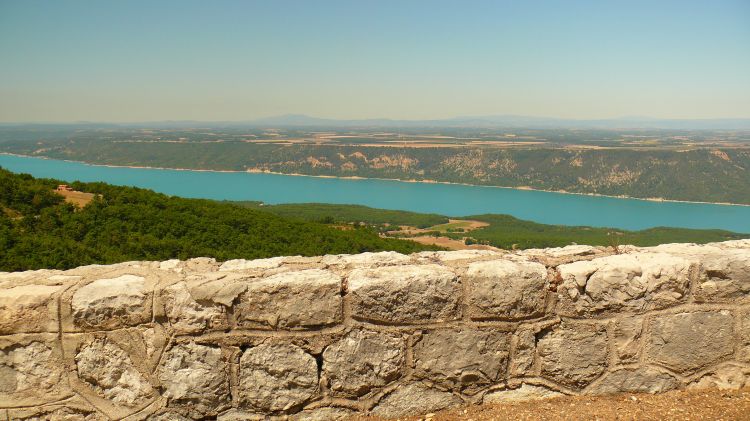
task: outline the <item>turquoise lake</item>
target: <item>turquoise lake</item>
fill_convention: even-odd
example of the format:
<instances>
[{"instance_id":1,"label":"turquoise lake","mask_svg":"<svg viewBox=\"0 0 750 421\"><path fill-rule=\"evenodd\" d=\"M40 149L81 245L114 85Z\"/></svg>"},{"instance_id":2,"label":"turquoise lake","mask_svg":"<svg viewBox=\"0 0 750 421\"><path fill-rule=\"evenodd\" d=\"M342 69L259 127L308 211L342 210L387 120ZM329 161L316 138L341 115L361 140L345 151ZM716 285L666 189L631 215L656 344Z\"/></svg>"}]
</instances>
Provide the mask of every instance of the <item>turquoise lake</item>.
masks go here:
<instances>
[{"instance_id":1,"label":"turquoise lake","mask_svg":"<svg viewBox=\"0 0 750 421\"><path fill-rule=\"evenodd\" d=\"M359 180L263 174L110 167L63 161L5 155L0 155L0 166L14 172L29 173L37 177L46 177L72 181L102 181L113 184L141 187L176 196L225 200L256 200L271 204L314 202L364 205L379 208L435 213L451 216L464 216L486 213L509 214L519 218L548 224L580 225L640 229L661 226L695 228L717 228L750 234L750 206L733 206L691 203L661 202L475 186L405 182L367 179Z\"/></svg>"}]
</instances>

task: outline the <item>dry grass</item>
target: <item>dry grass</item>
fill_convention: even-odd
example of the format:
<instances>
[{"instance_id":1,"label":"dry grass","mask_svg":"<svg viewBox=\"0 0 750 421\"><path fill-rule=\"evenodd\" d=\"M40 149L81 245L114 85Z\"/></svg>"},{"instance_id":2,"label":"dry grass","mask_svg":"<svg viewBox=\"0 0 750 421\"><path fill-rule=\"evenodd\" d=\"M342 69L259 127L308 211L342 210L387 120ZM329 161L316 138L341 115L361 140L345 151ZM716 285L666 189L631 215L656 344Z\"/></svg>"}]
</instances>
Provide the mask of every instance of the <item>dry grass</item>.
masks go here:
<instances>
[{"instance_id":1,"label":"dry grass","mask_svg":"<svg viewBox=\"0 0 750 421\"><path fill-rule=\"evenodd\" d=\"M59 194L64 197L66 202L74 205L80 208L82 208L92 201L95 195L91 193L88 193L76 191L59 191L55 190L55 193Z\"/></svg>"}]
</instances>

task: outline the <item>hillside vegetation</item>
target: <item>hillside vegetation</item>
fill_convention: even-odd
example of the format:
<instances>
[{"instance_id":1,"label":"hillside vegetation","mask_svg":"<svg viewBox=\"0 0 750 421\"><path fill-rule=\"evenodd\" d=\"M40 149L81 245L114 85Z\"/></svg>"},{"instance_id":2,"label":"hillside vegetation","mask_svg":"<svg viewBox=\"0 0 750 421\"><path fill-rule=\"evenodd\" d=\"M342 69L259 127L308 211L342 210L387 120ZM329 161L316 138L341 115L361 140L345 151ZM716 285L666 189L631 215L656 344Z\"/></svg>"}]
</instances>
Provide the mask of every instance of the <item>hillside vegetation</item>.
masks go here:
<instances>
[{"instance_id":1,"label":"hillside vegetation","mask_svg":"<svg viewBox=\"0 0 750 421\"><path fill-rule=\"evenodd\" d=\"M315 175L438 181L512 187L528 187L545 190L649 198L750 204L750 149L702 147L636 149L632 148L605 148L529 147L505 148L473 146L449 147L415 147L309 144L259 144L244 142L117 142L91 138L64 140L30 142L26 141L0 142L0 151L101 164L243 171L266 171Z\"/></svg>"},{"instance_id":2,"label":"hillside vegetation","mask_svg":"<svg viewBox=\"0 0 750 421\"><path fill-rule=\"evenodd\" d=\"M430 233L456 239L470 238L469 242L488 244L499 248L510 249L557 247L573 244L580 244L610 246L627 244L641 246L651 246L660 244L680 242L703 243L714 242L745 238L750 238L750 234L740 234L722 230L706 230L660 227L637 231L630 231L614 228L602 228L544 224L523 220L507 215L490 214L466 216L458 219L485 222L490 225L466 232L450 228L461 224L442 225L448 221L448 217L439 215L377 209L355 205L313 204L294 204L262 205L258 202L245 202L244 206L249 206L279 215L295 215L313 221L357 224L364 222L383 232L392 230L394 226L407 225L418 228L424 228ZM410 237L406 233L403 238Z\"/></svg>"},{"instance_id":3,"label":"hillside vegetation","mask_svg":"<svg viewBox=\"0 0 750 421\"><path fill-rule=\"evenodd\" d=\"M61 181L46 179L36 179L29 175L15 174L0 168L0 271L14 271L41 268L65 269L88 264L106 264L134 260L160 260L206 256L222 260L237 258L260 258L283 255L313 255L391 250L407 253L434 248L408 241L380 238L374 230L364 227L343 231L323 224L278 216L270 213L214 201L171 197L148 190L97 183L72 183L74 189L100 195L82 209L65 202L63 197L52 191Z\"/></svg>"}]
</instances>

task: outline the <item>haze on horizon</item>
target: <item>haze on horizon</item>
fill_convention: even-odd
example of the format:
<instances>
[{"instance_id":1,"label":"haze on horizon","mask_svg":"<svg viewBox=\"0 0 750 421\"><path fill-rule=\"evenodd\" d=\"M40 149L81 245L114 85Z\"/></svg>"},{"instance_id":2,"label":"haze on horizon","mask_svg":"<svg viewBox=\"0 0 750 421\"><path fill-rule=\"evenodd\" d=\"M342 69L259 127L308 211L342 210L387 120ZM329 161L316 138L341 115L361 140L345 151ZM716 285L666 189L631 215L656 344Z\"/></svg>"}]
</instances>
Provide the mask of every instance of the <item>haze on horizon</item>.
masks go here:
<instances>
[{"instance_id":1,"label":"haze on horizon","mask_svg":"<svg viewBox=\"0 0 750 421\"><path fill-rule=\"evenodd\" d=\"M339 0L305 1L90 1L61 2L0 0L0 122L155 121L167 120L244 121L284 114L304 114L333 119L436 119L466 116L509 114L579 119L596 119L635 115L669 119L750 118L750 2L745 0L689 1L606 1L583 0L530 2L502 1L403 1L355 2Z\"/></svg>"}]
</instances>

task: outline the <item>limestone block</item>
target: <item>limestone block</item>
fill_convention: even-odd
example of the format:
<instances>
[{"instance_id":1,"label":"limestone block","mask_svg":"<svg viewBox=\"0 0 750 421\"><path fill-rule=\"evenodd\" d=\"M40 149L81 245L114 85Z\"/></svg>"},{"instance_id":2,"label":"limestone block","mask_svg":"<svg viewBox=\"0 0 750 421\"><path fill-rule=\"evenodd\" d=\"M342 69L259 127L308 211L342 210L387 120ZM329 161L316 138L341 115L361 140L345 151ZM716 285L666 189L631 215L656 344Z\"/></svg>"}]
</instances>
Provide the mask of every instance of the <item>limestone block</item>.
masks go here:
<instances>
[{"instance_id":1,"label":"limestone block","mask_svg":"<svg viewBox=\"0 0 750 421\"><path fill-rule=\"evenodd\" d=\"M434 382L461 389L496 383L505 377L509 350L509 334L485 329L474 329L466 327L459 329L444 329L434 330L424 334L420 341L414 345L415 374L420 377L429 379Z\"/></svg>"},{"instance_id":2,"label":"limestone block","mask_svg":"<svg viewBox=\"0 0 750 421\"><path fill-rule=\"evenodd\" d=\"M326 265L343 268L364 267L375 267L393 265L406 264L411 262L411 258L398 252L387 251L381 252L368 252L357 254L327 255L322 257L321 262Z\"/></svg>"},{"instance_id":3,"label":"limestone block","mask_svg":"<svg viewBox=\"0 0 750 421\"><path fill-rule=\"evenodd\" d=\"M39 334L37 335L19 335L4 337L0 337L0 407L39 406L45 403L55 402L73 394L64 378L64 367L59 350L55 343L55 334Z\"/></svg>"},{"instance_id":4,"label":"limestone block","mask_svg":"<svg viewBox=\"0 0 750 421\"><path fill-rule=\"evenodd\" d=\"M239 366L239 384L237 389L240 405L266 412L293 411L309 400L318 392L318 379L317 364L314 358L295 345L271 344L263 344L246 350L241 356Z\"/></svg>"},{"instance_id":5,"label":"limestone block","mask_svg":"<svg viewBox=\"0 0 750 421\"><path fill-rule=\"evenodd\" d=\"M687 372L716 363L733 354L733 318L728 311L708 311L704 312L680 313L656 317L650 321L651 328L646 351L648 358L678 372Z\"/></svg>"},{"instance_id":6,"label":"limestone block","mask_svg":"<svg viewBox=\"0 0 750 421\"><path fill-rule=\"evenodd\" d=\"M344 408L334 407L326 407L303 411L290 417L291 421L327 421L348 420L356 414L353 410Z\"/></svg>"},{"instance_id":7,"label":"limestone block","mask_svg":"<svg viewBox=\"0 0 750 421\"><path fill-rule=\"evenodd\" d=\"M169 407L183 407L188 409L193 413L195 418L214 416L230 406L231 400L229 389L229 377L227 361L218 347L190 343L179 343L164 353L161 365L158 370L158 376L163 389L162 395L168 399Z\"/></svg>"},{"instance_id":8,"label":"limestone block","mask_svg":"<svg viewBox=\"0 0 750 421\"><path fill-rule=\"evenodd\" d=\"M701 259L701 268L699 273L694 294L696 302L726 302L731 303L750 302L750 250L744 249L724 250L719 254L708 255Z\"/></svg>"},{"instance_id":9,"label":"limestone block","mask_svg":"<svg viewBox=\"0 0 750 421\"><path fill-rule=\"evenodd\" d=\"M88 330L106 330L129 326L134 326L151 321L152 286L155 280L148 280L143 276L127 273L118 273L106 278L100 278L77 289L73 294L71 302L73 322L78 327Z\"/></svg>"},{"instance_id":10,"label":"limestone block","mask_svg":"<svg viewBox=\"0 0 750 421\"><path fill-rule=\"evenodd\" d=\"M532 400L546 399L564 396L562 393L541 386L522 383L520 387L512 389L493 391L484 395L482 402L486 404L493 403L522 402Z\"/></svg>"},{"instance_id":11,"label":"limestone block","mask_svg":"<svg viewBox=\"0 0 750 421\"><path fill-rule=\"evenodd\" d=\"M246 292L241 295L240 301L234 308L238 327L268 327L282 329L304 329L332 325L342 321L341 278L330 271L318 269L305 270L281 273L263 279L248 283Z\"/></svg>"},{"instance_id":12,"label":"limestone block","mask_svg":"<svg viewBox=\"0 0 750 421\"><path fill-rule=\"evenodd\" d=\"M750 367L733 364L726 364L702 376L688 385L689 389L717 388L723 390L735 390L750 387Z\"/></svg>"},{"instance_id":13,"label":"limestone block","mask_svg":"<svg viewBox=\"0 0 750 421\"><path fill-rule=\"evenodd\" d=\"M418 414L423 414L437 411L460 404L463 401L452 393L430 388L420 383L413 383L408 385L396 388L393 392L382 399L379 403L372 411L375 416L386 418L393 418Z\"/></svg>"},{"instance_id":14,"label":"limestone block","mask_svg":"<svg viewBox=\"0 0 750 421\"><path fill-rule=\"evenodd\" d=\"M198 303L190 293L186 282L179 282L158 291L158 297L171 326L174 331L181 334L190 333L199 333L206 330L227 329L229 325L225 306L208 302Z\"/></svg>"},{"instance_id":15,"label":"limestone block","mask_svg":"<svg viewBox=\"0 0 750 421\"><path fill-rule=\"evenodd\" d=\"M411 256L415 257L420 262L444 262L442 263L452 262L497 256L503 255L503 251L487 250L479 250L469 249L467 250L445 251L428 251L416 253Z\"/></svg>"},{"instance_id":16,"label":"limestone block","mask_svg":"<svg viewBox=\"0 0 750 421\"><path fill-rule=\"evenodd\" d=\"M109 419L97 412L93 406L78 396L76 396L65 400L45 405L8 410L8 420L20 421L109 421ZM0 410L1 415L3 410Z\"/></svg>"},{"instance_id":17,"label":"limestone block","mask_svg":"<svg viewBox=\"0 0 750 421\"><path fill-rule=\"evenodd\" d=\"M510 365L509 371L511 376L530 376L533 366L536 344L536 340L534 332L529 329L521 329L513 335L512 340L514 351Z\"/></svg>"},{"instance_id":18,"label":"limestone block","mask_svg":"<svg viewBox=\"0 0 750 421\"><path fill-rule=\"evenodd\" d=\"M650 367L643 367L639 368L634 368L620 369L606 374L601 381L595 384L585 392L589 394L609 394L625 392L632 393L659 393L678 388L680 385L680 381L670 374L662 372Z\"/></svg>"},{"instance_id":19,"label":"limestone block","mask_svg":"<svg viewBox=\"0 0 750 421\"><path fill-rule=\"evenodd\" d=\"M388 323L400 323L437 322L453 320L460 318L459 302L461 294L461 287L454 272L437 264L419 265L389 266L370 269L354 269L348 277L348 289L351 300L352 313L354 317L362 319Z\"/></svg>"},{"instance_id":20,"label":"limestone block","mask_svg":"<svg viewBox=\"0 0 750 421\"><path fill-rule=\"evenodd\" d=\"M689 287L689 271L694 262L685 258L662 253L638 253L615 255L562 265L558 267L563 282L558 288L559 295L558 314L565 316L573 316L607 314L619 311L639 312L670 307L684 301Z\"/></svg>"},{"instance_id":21,"label":"limestone block","mask_svg":"<svg viewBox=\"0 0 750 421\"><path fill-rule=\"evenodd\" d=\"M503 260L493 260L471 263L468 267L464 280L469 286L469 315L474 318L486 318L517 319L543 314L545 310L546 283L547 273L545 266L538 263L530 262Z\"/></svg>"},{"instance_id":22,"label":"limestone block","mask_svg":"<svg viewBox=\"0 0 750 421\"><path fill-rule=\"evenodd\" d=\"M750 309L746 309L740 313L739 320L739 360L746 362L750 362Z\"/></svg>"},{"instance_id":23,"label":"limestone block","mask_svg":"<svg viewBox=\"0 0 750 421\"><path fill-rule=\"evenodd\" d=\"M80 379L89 384L97 394L117 404L130 407L141 406L153 397L154 389L144 375L137 370L128 354L118 346L105 339L95 339L94 341L84 345L75 356L77 374Z\"/></svg>"},{"instance_id":24,"label":"limestone block","mask_svg":"<svg viewBox=\"0 0 750 421\"><path fill-rule=\"evenodd\" d=\"M329 382L331 391L334 395L355 396L361 396L377 388L385 385L400 377L404 363L405 345L404 341L400 336L363 330L356 330L349 333L340 340L326 348L323 354L323 372Z\"/></svg>"},{"instance_id":25,"label":"limestone block","mask_svg":"<svg viewBox=\"0 0 750 421\"><path fill-rule=\"evenodd\" d=\"M591 382L605 371L607 364L607 340L605 327L598 325L562 325L550 330L538 334L537 348L541 366L542 375L565 385L582 388Z\"/></svg>"},{"instance_id":26,"label":"limestone block","mask_svg":"<svg viewBox=\"0 0 750 421\"><path fill-rule=\"evenodd\" d=\"M218 271L236 271L262 269L271 269L279 267L286 257L272 257L272 258L249 260L241 259L237 259L226 261L219 267Z\"/></svg>"},{"instance_id":27,"label":"limestone block","mask_svg":"<svg viewBox=\"0 0 750 421\"><path fill-rule=\"evenodd\" d=\"M187 275L185 279L188 289L190 295L196 302L206 306L219 304L225 307L231 307L237 301L239 296L247 289L248 283L255 278L250 275L238 273L218 272L205 272L203 273L194 273Z\"/></svg>"},{"instance_id":28,"label":"limestone block","mask_svg":"<svg viewBox=\"0 0 750 421\"><path fill-rule=\"evenodd\" d=\"M626 316L621 319L612 322L613 328L612 330L615 355L619 363L632 363L637 361L640 349L641 339L643 327L643 318L636 316Z\"/></svg>"},{"instance_id":29,"label":"limestone block","mask_svg":"<svg viewBox=\"0 0 750 421\"><path fill-rule=\"evenodd\" d=\"M0 289L0 334L48 332L57 332L59 325L57 299L60 292L64 289L63 285L28 284Z\"/></svg>"}]
</instances>

